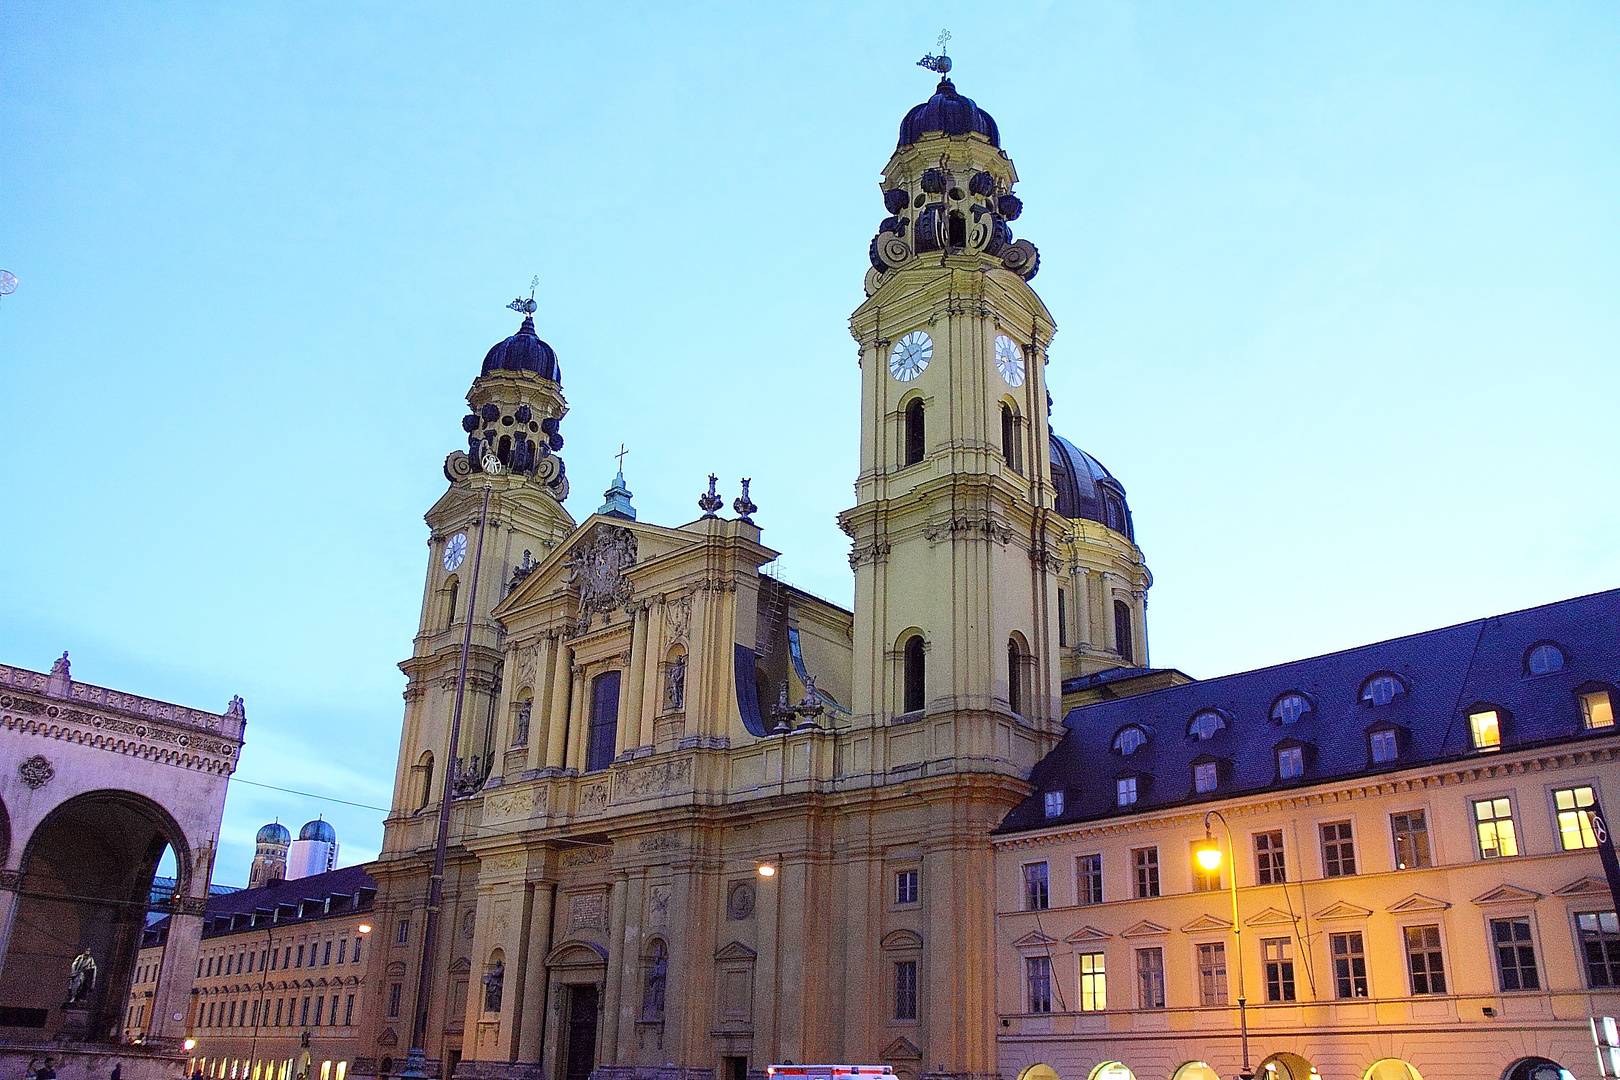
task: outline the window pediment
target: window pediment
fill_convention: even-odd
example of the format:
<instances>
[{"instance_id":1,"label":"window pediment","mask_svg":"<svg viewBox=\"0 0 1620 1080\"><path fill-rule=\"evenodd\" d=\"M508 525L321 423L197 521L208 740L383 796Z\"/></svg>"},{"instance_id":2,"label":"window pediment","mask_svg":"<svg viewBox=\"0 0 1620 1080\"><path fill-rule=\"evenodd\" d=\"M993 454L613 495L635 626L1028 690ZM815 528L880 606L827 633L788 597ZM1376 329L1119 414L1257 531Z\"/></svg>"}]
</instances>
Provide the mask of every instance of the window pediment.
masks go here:
<instances>
[{"instance_id":1,"label":"window pediment","mask_svg":"<svg viewBox=\"0 0 1620 1080\"><path fill-rule=\"evenodd\" d=\"M1365 919L1372 914L1371 910L1360 906L1343 901L1338 901L1314 914L1313 918L1325 921L1339 919Z\"/></svg>"},{"instance_id":2,"label":"window pediment","mask_svg":"<svg viewBox=\"0 0 1620 1080\"><path fill-rule=\"evenodd\" d=\"M1416 912L1439 911L1449 909L1450 903L1430 897L1420 893L1413 893L1407 897L1387 907L1386 911L1397 914Z\"/></svg>"},{"instance_id":3,"label":"window pediment","mask_svg":"<svg viewBox=\"0 0 1620 1080\"><path fill-rule=\"evenodd\" d=\"M1604 879L1588 875L1575 880L1554 891L1554 895L1564 897L1593 895L1597 896L1608 897L1610 891Z\"/></svg>"},{"instance_id":4,"label":"window pediment","mask_svg":"<svg viewBox=\"0 0 1620 1080\"><path fill-rule=\"evenodd\" d=\"M1293 925L1295 921L1292 916L1273 907L1268 908L1245 920L1245 926Z\"/></svg>"},{"instance_id":5,"label":"window pediment","mask_svg":"<svg viewBox=\"0 0 1620 1080\"><path fill-rule=\"evenodd\" d=\"M1043 948L1057 943L1058 940L1038 931L1032 931L1010 943L1016 948Z\"/></svg>"},{"instance_id":6,"label":"window pediment","mask_svg":"<svg viewBox=\"0 0 1620 1080\"><path fill-rule=\"evenodd\" d=\"M757 953L752 949L738 941L733 941L715 953L715 960L720 961L754 961L757 957Z\"/></svg>"},{"instance_id":7,"label":"window pediment","mask_svg":"<svg viewBox=\"0 0 1620 1080\"><path fill-rule=\"evenodd\" d=\"M1127 938L1158 936L1168 935L1170 932L1169 928L1148 920L1142 920L1122 932L1121 936Z\"/></svg>"},{"instance_id":8,"label":"window pediment","mask_svg":"<svg viewBox=\"0 0 1620 1080\"><path fill-rule=\"evenodd\" d=\"M1200 933L1231 929L1232 925L1231 921L1222 919L1206 913L1193 920L1180 928L1183 933Z\"/></svg>"},{"instance_id":9,"label":"window pediment","mask_svg":"<svg viewBox=\"0 0 1620 1080\"><path fill-rule=\"evenodd\" d=\"M1087 925L1075 933L1064 939L1067 944L1089 944L1109 940L1112 936L1091 925Z\"/></svg>"},{"instance_id":10,"label":"window pediment","mask_svg":"<svg viewBox=\"0 0 1620 1080\"><path fill-rule=\"evenodd\" d=\"M1473 899L1472 903L1482 906L1496 904L1522 902L1532 902L1541 898L1542 894L1510 884L1503 884Z\"/></svg>"},{"instance_id":11,"label":"window pediment","mask_svg":"<svg viewBox=\"0 0 1620 1080\"><path fill-rule=\"evenodd\" d=\"M903 949L921 949L923 941L920 935L909 929L897 929L886 935L881 941L881 947L888 950Z\"/></svg>"}]
</instances>

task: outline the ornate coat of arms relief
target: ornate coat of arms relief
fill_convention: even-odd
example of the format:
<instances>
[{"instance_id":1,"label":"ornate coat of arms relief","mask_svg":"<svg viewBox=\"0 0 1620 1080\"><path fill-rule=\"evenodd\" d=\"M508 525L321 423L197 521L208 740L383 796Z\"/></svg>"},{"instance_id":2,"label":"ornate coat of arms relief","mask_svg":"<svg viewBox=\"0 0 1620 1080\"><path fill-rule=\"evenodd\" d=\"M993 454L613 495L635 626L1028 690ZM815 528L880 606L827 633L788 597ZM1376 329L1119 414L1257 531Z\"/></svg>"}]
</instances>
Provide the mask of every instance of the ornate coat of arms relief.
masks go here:
<instances>
[{"instance_id":1,"label":"ornate coat of arms relief","mask_svg":"<svg viewBox=\"0 0 1620 1080\"><path fill-rule=\"evenodd\" d=\"M632 599L633 588L623 572L636 561L637 540L630 530L599 523L589 538L569 554L565 561L568 572L567 584L578 590L579 605L577 614L582 632L590 629L595 613L608 611L626 604Z\"/></svg>"}]
</instances>

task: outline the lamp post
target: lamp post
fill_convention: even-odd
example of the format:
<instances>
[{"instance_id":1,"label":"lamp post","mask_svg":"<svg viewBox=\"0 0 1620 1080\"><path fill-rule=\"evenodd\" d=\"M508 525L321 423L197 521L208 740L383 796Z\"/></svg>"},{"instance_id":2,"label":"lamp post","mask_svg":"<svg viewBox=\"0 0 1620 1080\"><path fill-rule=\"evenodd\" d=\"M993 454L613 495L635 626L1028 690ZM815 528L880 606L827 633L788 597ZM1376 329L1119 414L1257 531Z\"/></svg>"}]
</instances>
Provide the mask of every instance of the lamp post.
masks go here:
<instances>
[{"instance_id":1,"label":"lamp post","mask_svg":"<svg viewBox=\"0 0 1620 1080\"><path fill-rule=\"evenodd\" d=\"M1250 1061L1246 1013L1246 989L1241 944L1241 925L1238 910L1235 849L1229 824L1218 810L1210 809L1203 818L1207 837L1194 848L1194 856L1199 866L1211 873L1218 871L1223 860L1222 851L1210 828L1210 818L1220 820L1227 835L1227 849L1232 852L1232 869L1228 876L1235 944L1235 962L1237 967L1242 1069L1239 1075L1240 1080L1253 1080L1254 1076Z\"/></svg>"}]
</instances>

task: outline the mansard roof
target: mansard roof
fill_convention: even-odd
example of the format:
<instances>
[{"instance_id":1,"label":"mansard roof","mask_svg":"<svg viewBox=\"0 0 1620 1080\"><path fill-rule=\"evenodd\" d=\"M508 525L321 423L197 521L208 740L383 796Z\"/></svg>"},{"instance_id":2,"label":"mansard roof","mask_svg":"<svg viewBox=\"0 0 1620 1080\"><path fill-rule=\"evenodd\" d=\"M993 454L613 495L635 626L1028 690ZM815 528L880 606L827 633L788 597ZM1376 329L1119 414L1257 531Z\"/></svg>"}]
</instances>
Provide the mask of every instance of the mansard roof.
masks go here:
<instances>
[{"instance_id":1,"label":"mansard roof","mask_svg":"<svg viewBox=\"0 0 1620 1080\"><path fill-rule=\"evenodd\" d=\"M207 902L203 937L210 938L255 928L261 931L272 919L277 926L370 909L378 886L363 866L357 865L295 879L276 881L259 888L238 890L227 894L210 896Z\"/></svg>"},{"instance_id":2,"label":"mansard roof","mask_svg":"<svg viewBox=\"0 0 1620 1080\"><path fill-rule=\"evenodd\" d=\"M1293 662L1077 707L1063 720L1068 734L1032 771L1033 794L1009 813L997 832L1011 833L1071 822L1134 815L1163 807L1214 801L1492 755L1472 748L1468 714L1488 708L1499 712L1502 752L1620 734L1616 727L1585 731L1578 695L1591 689L1620 687L1620 590L1611 590ZM1213 793L1193 792L1193 763L1202 755L1216 755L1234 764ZM1309 746L1300 777L1280 778L1276 750L1281 743ZM1381 728L1398 731L1395 760L1373 762L1368 731ZM1154 781L1138 785L1138 802L1119 808L1112 778L1126 770ZM1153 734L1127 757L1111 748L1115 733L1131 724ZM1189 732L1191 717L1215 709L1230 721L1206 739ZM1531 653L1548 642L1556 646L1564 662L1557 670L1534 674ZM1394 675L1394 694L1385 704L1372 701L1370 680L1377 675ZM1291 694L1303 695L1307 708L1286 724L1279 703ZM1045 818L1043 793L1063 790L1063 814Z\"/></svg>"}]
</instances>

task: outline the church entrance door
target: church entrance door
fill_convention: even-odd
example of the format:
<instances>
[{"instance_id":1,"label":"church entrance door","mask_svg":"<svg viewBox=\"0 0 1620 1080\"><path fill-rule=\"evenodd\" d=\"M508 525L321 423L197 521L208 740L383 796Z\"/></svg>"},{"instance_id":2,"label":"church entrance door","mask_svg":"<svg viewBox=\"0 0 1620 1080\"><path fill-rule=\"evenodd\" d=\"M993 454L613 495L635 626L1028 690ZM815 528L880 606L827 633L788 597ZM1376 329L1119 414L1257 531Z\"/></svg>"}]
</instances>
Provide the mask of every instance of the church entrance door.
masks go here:
<instances>
[{"instance_id":1,"label":"church entrance door","mask_svg":"<svg viewBox=\"0 0 1620 1080\"><path fill-rule=\"evenodd\" d=\"M570 987L564 1080L587 1080L594 1066L595 1048L597 1033L599 990L595 984L581 984Z\"/></svg>"}]
</instances>

